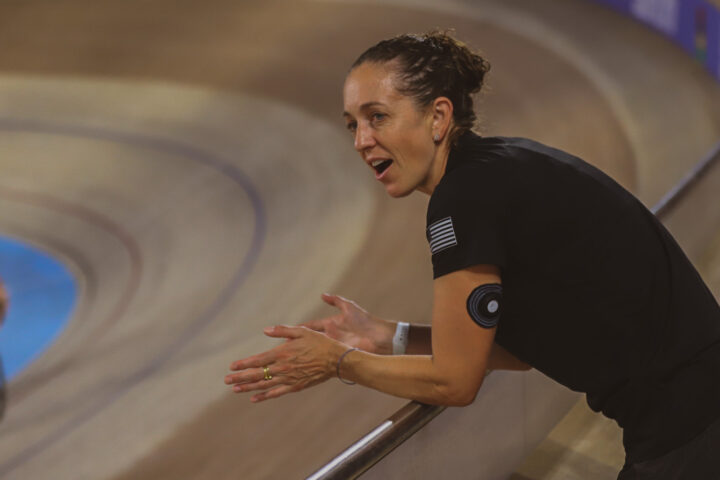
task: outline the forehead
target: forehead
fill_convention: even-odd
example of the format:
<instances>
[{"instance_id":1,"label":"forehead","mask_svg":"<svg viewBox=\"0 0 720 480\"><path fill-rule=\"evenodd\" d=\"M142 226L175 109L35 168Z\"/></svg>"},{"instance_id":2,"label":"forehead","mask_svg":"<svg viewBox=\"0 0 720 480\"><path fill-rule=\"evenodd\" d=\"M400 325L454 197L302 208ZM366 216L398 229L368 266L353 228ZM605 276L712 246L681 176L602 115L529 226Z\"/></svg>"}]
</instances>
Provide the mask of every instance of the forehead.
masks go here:
<instances>
[{"instance_id":1,"label":"forehead","mask_svg":"<svg viewBox=\"0 0 720 480\"><path fill-rule=\"evenodd\" d=\"M345 113L352 113L363 105L371 103L382 103L388 105L403 100L404 96L398 92L395 86L396 74L389 64L365 63L353 69L346 78L343 93Z\"/></svg>"}]
</instances>

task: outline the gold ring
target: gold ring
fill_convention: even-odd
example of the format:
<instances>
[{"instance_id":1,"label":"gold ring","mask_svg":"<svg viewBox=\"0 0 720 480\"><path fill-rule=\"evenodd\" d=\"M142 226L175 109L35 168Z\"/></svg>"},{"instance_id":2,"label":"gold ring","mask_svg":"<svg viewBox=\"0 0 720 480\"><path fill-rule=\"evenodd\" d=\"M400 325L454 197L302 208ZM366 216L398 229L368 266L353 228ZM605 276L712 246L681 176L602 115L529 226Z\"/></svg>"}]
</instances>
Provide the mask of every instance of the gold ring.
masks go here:
<instances>
[{"instance_id":1,"label":"gold ring","mask_svg":"<svg viewBox=\"0 0 720 480\"><path fill-rule=\"evenodd\" d=\"M270 367L267 366L263 367L264 376L264 380L270 380L273 378L271 374L269 372L269 368Z\"/></svg>"}]
</instances>

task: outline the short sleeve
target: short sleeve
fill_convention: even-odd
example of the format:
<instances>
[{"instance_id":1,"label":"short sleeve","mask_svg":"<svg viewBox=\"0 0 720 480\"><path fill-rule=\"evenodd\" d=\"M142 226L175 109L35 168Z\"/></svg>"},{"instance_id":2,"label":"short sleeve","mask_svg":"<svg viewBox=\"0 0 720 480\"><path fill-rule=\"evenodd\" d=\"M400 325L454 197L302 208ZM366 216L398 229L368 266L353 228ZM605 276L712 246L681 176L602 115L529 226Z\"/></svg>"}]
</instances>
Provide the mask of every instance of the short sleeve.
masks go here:
<instances>
[{"instance_id":1,"label":"short sleeve","mask_svg":"<svg viewBox=\"0 0 720 480\"><path fill-rule=\"evenodd\" d=\"M506 259L503 219L505 218L504 193L501 180L482 168L469 165L456 168L445 175L432 194L428 208L426 233L432 259L434 278L475 265L488 264L504 268Z\"/></svg>"}]
</instances>

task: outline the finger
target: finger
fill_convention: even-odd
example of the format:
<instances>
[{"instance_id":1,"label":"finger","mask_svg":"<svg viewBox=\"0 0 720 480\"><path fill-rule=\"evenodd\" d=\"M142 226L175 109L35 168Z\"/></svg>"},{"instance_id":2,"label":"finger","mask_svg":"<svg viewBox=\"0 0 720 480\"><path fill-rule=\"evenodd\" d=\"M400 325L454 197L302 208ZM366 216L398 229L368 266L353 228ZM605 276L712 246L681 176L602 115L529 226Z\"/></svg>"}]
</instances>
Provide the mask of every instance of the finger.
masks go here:
<instances>
[{"instance_id":1,"label":"finger","mask_svg":"<svg viewBox=\"0 0 720 480\"><path fill-rule=\"evenodd\" d=\"M331 320L332 316L328 318L326 318L311 320L302 323L297 326L301 327L305 327L315 331L323 332L325 331L327 322Z\"/></svg>"},{"instance_id":2,"label":"finger","mask_svg":"<svg viewBox=\"0 0 720 480\"><path fill-rule=\"evenodd\" d=\"M338 295L323 294L322 297L324 301L330 305L334 306L339 309L344 313L347 313L348 308L353 305L355 305L353 301Z\"/></svg>"},{"instance_id":3,"label":"finger","mask_svg":"<svg viewBox=\"0 0 720 480\"><path fill-rule=\"evenodd\" d=\"M274 398L277 398L283 395L294 392L298 390L296 386L287 385L283 385L264 392L251 396L251 401L255 403Z\"/></svg>"},{"instance_id":4,"label":"finger","mask_svg":"<svg viewBox=\"0 0 720 480\"><path fill-rule=\"evenodd\" d=\"M283 383L283 379L279 377L274 377L270 380L265 380L263 379L259 381L237 385L232 387L234 393L241 393L253 391L258 390L266 390L273 387Z\"/></svg>"},{"instance_id":5,"label":"finger","mask_svg":"<svg viewBox=\"0 0 720 480\"><path fill-rule=\"evenodd\" d=\"M266 335L271 337L280 338L296 339L301 337L304 330L303 327L291 326L287 326L281 325L279 326L267 327L263 330Z\"/></svg>"},{"instance_id":6,"label":"finger","mask_svg":"<svg viewBox=\"0 0 720 480\"><path fill-rule=\"evenodd\" d=\"M264 380L265 376L264 369L252 368L236 374L232 374L226 375L224 380L226 385L249 383L256 382L262 380ZM270 370L267 371L271 376Z\"/></svg>"},{"instance_id":7,"label":"finger","mask_svg":"<svg viewBox=\"0 0 720 480\"><path fill-rule=\"evenodd\" d=\"M327 293L322 293L321 296L322 300L329 305L334 306L336 306L336 302L340 301L339 300L337 296Z\"/></svg>"},{"instance_id":8,"label":"finger","mask_svg":"<svg viewBox=\"0 0 720 480\"><path fill-rule=\"evenodd\" d=\"M268 364L266 372L265 367L249 369L239 373L233 374L229 374L225 376L225 384L230 385L237 384L235 385L266 381L280 377L287 378L287 374L293 370L292 366L287 364ZM267 372L269 379L265 378Z\"/></svg>"},{"instance_id":9,"label":"finger","mask_svg":"<svg viewBox=\"0 0 720 480\"><path fill-rule=\"evenodd\" d=\"M230 371L237 371L249 368L254 368L266 366L274 362L275 360L275 353L272 349L271 350L233 362L230 366Z\"/></svg>"}]
</instances>

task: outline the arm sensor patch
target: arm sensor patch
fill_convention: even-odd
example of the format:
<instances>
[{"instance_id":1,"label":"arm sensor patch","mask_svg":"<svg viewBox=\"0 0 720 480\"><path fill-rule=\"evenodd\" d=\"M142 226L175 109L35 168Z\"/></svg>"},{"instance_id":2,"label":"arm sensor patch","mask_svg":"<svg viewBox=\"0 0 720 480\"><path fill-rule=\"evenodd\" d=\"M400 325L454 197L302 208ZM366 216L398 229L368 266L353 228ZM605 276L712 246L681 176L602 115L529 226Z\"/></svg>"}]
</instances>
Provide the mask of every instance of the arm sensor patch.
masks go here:
<instances>
[{"instance_id":1,"label":"arm sensor patch","mask_svg":"<svg viewBox=\"0 0 720 480\"><path fill-rule=\"evenodd\" d=\"M489 329L496 327L499 320L502 307L502 286L499 284L484 284L474 289L470 294L467 300L467 310L470 316L479 326Z\"/></svg>"}]
</instances>

